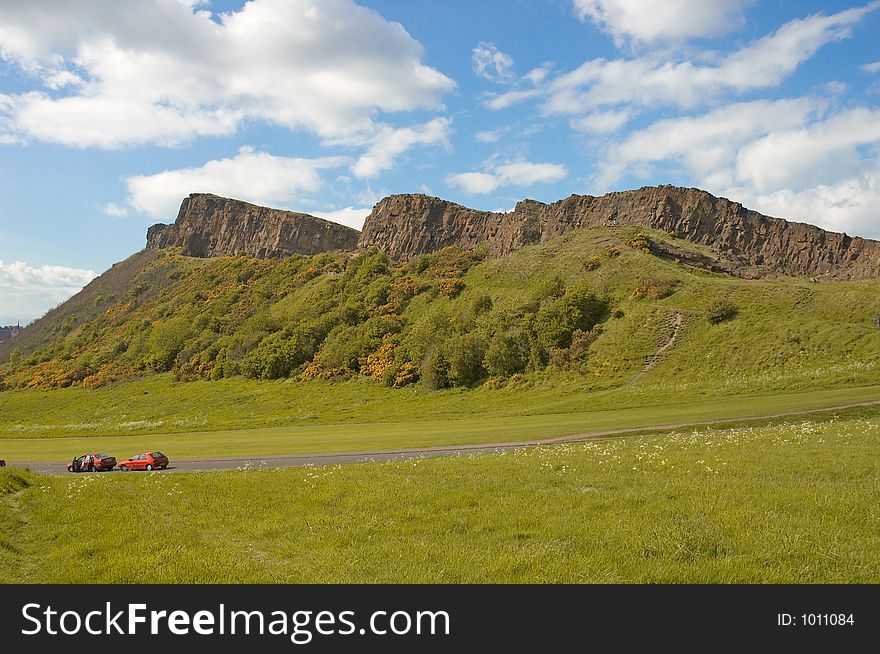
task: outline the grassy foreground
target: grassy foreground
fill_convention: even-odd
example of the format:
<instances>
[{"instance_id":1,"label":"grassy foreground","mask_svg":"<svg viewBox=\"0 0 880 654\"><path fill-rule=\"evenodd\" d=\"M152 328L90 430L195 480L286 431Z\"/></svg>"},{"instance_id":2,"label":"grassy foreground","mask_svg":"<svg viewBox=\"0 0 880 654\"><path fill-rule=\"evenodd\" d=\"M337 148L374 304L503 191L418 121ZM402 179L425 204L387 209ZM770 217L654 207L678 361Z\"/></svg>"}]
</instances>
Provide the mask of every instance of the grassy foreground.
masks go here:
<instances>
[{"instance_id":1,"label":"grassy foreground","mask_svg":"<svg viewBox=\"0 0 880 654\"><path fill-rule=\"evenodd\" d=\"M6 582L95 582L131 582L134 568L155 571L155 581L182 582L814 582L878 583L880 574L880 417L795 422L781 426L708 431L540 448L492 455L318 468L213 473L45 477L7 468L0 471L0 565ZM95 516L95 524L80 521L83 515Z\"/></svg>"}]
</instances>

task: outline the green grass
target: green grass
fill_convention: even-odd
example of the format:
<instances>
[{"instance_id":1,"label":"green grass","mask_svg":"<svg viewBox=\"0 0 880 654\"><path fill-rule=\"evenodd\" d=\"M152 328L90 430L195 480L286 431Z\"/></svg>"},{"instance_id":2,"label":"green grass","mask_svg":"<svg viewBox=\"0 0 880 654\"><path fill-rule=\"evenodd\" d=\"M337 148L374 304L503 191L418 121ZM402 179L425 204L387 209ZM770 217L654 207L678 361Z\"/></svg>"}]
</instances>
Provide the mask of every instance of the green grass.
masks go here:
<instances>
[{"instance_id":1,"label":"green grass","mask_svg":"<svg viewBox=\"0 0 880 654\"><path fill-rule=\"evenodd\" d=\"M219 456L250 456L349 451L510 442L616 429L648 428L692 422L734 421L776 414L819 410L863 401L880 401L880 386L781 394L700 399L665 404L564 413L539 413L533 415L510 409L512 415L495 414L489 407L483 417L411 420L396 416L397 422L348 423L196 432L163 433L160 426L152 426L157 431L120 436L51 437L54 432L26 431L26 438L0 437L0 448L9 461L37 461L66 460L88 450L106 450L118 457L149 449L159 449L175 459L199 458ZM149 422L139 430L149 430ZM45 438L34 437L42 432Z\"/></svg>"},{"instance_id":2,"label":"green grass","mask_svg":"<svg viewBox=\"0 0 880 654\"><path fill-rule=\"evenodd\" d=\"M41 477L8 468L0 471L0 516L5 527L0 555L6 582L94 582L130 582L132 569L150 569L166 582L641 582L877 583L880 579L880 417L798 422L785 425L622 439L477 456L303 469L119 476ZM80 518L94 515L94 525Z\"/></svg>"}]
</instances>

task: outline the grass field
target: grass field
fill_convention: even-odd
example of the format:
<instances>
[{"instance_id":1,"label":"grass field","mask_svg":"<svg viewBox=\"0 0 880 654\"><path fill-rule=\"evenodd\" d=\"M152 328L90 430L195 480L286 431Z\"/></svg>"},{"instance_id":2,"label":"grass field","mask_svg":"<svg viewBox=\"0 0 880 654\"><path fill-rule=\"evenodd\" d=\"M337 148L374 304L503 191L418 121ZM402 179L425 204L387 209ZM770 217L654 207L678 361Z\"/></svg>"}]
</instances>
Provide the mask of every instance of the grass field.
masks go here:
<instances>
[{"instance_id":1,"label":"grass field","mask_svg":"<svg viewBox=\"0 0 880 654\"><path fill-rule=\"evenodd\" d=\"M8 468L0 470L0 561L5 582L94 582L128 582L133 568L153 571L152 580L174 582L705 582L880 583L880 415L866 417L804 421L770 427L717 430L538 448L501 454L318 468L210 473L45 477Z\"/></svg>"},{"instance_id":2,"label":"grass field","mask_svg":"<svg viewBox=\"0 0 880 654\"><path fill-rule=\"evenodd\" d=\"M880 401L880 331L870 326L879 309L880 280L814 283L804 279L741 279L680 265L626 245L627 229L581 230L462 271L459 295L439 293L441 281L408 268L355 279L312 272L300 278L288 273L304 261L190 260L171 253L134 255L24 333L0 370L0 457L10 461L65 461L86 451L104 450L118 457L159 448L174 460L223 456L259 456L511 442L583 433L717 421L713 429L545 447L492 455L329 467L169 474L44 476L13 468L0 469L0 569L6 582L96 582L133 581L131 569L158 571L150 580L180 582L880 582L880 407L767 420L761 417ZM609 310L584 351L564 344L516 373L487 375L435 391L427 379L396 389L348 365L330 380L315 380L305 372L348 355L351 342L365 358L381 352L386 334L357 331L372 321L385 325L395 283L405 273L432 287L395 306L395 365L418 364L422 376L434 347L452 356L469 337L491 344L502 329L530 329L533 341L553 326L536 318L585 283ZM296 345L304 330L321 327L328 311L342 321L313 344L315 357L271 381L252 379L245 360L280 335ZM708 308L721 299L737 307L733 319L710 322ZM635 292L645 286L667 289L653 297ZM650 238L695 248L661 233Z\"/></svg>"},{"instance_id":3,"label":"grass field","mask_svg":"<svg viewBox=\"0 0 880 654\"><path fill-rule=\"evenodd\" d=\"M9 461L38 461L67 460L89 450L103 450L120 457L148 449L159 449L175 459L227 456L249 456L348 451L510 442L616 429L645 428L693 422L732 421L790 412L812 411L851 403L880 400L880 386L870 386L806 392L698 399L661 404L560 413L540 413L540 406L525 404L507 415L494 413L490 404L482 416L453 419L406 420L396 414L397 422L346 423L195 432L163 433L161 425L154 427L155 433L136 433L125 436L103 436L51 437L58 432L33 429L7 430L0 439L0 454ZM11 433L24 437L12 438Z\"/></svg>"}]
</instances>

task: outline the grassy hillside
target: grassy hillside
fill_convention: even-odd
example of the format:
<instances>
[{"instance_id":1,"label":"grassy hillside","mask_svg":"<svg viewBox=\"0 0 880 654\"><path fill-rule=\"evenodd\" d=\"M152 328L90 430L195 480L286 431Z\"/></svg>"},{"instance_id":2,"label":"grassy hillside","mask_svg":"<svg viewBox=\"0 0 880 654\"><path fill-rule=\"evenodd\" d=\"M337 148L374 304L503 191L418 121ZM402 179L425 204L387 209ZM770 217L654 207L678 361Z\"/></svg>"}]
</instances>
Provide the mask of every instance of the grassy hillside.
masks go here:
<instances>
[{"instance_id":1,"label":"grassy hillside","mask_svg":"<svg viewBox=\"0 0 880 654\"><path fill-rule=\"evenodd\" d=\"M0 559L6 581L92 583L97 569L101 582L128 582L132 566L160 571L162 582L666 582L877 583L880 579L880 532L877 527L880 422L875 409L872 415L751 428L606 441L480 456L317 468L216 473L103 475L43 477L8 468L0 470ZM112 528L70 529L67 517L95 511L112 518ZM155 529L126 529L124 516L150 514Z\"/></svg>"},{"instance_id":2,"label":"grassy hillside","mask_svg":"<svg viewBox=\"0 0 880 654\"><path fill-rule=\"evenodd\" d=\"M0 361L5 361L13 351L17 356L30 354L35 350L51 342L62 340L79 327L95 319L107 310L108 306L120 299L125 298L136 285L135 279L139 277L143 295L142 300L156 294L171 281L166 275L173 272L173 268L150 266L159 253L155 250L145 250L115 264L107 271L93 280L80 292L67 301L49 311L39 320L28 326L16 339L0 343Z\"/></svg>"},{"instance_id":3,"label":"grassy hillside","mask_svg":"<svg viewBox=\"0 0 880 654\"><path fill-rule=\"evenodd\" d=\"M193 259L168 250L143 252L124 261L21 335L0 370L5 390L0 396L0 432L7 437L202 431L245 427L397 422L580 413L639 406L657 406L720 397L769 395L872 386L880 383L880 331L871 327L871 317L880 311L880 280L816 283L803 279L745 280L678 264L650 253L653 244L711 255L709 251L664 234L621 228L579 230L542 245L524 248L500 260L481 260L479 252L448 250L399 265L374 252L263 260L245 258Z\"/></svg>"}]
</instances>

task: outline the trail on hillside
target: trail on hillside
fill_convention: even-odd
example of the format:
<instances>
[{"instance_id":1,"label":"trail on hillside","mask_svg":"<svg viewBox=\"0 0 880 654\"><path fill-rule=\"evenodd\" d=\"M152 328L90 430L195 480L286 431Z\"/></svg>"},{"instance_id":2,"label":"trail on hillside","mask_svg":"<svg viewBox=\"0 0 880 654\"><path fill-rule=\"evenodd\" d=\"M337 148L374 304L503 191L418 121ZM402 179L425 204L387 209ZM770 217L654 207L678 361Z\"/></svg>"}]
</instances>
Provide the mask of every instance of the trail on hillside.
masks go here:
<instances>
[{"instance_id":1,"label":"trail on hillside","mask_svg":"<svg viewBox=\"0 0 880 654\"><path fill-rule=\"evenodd\" d=\"M657 365L662 360L664 353L668 350L675 344L677 340L684 322L683 313L676 311L670 319L670 333L668 338L655 353L647 357L643 368L632 378L623 387L630 386L634 384Z\"/></svg>"}]
</instances>

